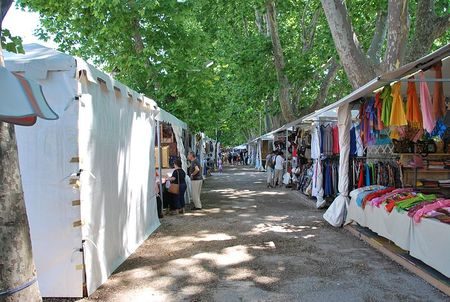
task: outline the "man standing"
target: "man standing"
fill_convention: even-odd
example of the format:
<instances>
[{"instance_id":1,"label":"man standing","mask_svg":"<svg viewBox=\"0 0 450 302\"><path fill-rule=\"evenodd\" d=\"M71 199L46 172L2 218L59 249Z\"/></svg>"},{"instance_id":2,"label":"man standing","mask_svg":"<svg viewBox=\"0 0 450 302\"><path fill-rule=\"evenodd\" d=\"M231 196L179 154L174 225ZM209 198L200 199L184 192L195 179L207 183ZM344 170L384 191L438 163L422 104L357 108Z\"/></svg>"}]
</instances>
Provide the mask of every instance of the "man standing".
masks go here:
<instances>
[{"instance_id":1,"label":"man standing","mask_svg":"<svg viewBox=\"0 0 450 302\"><path fill-rule=\"evenodd\" d=\"M281 187L282 186L283 170L284 159L283 156L283 152L280 151L276 157L275 160L275 168L274 183L275 187L279 186Z\"/></svg>"},{"instance_id":2,"label":"man standing","mask_svg":"<svg viewBox=\"0 0 450 302\"><path fill-rule=\"evenodd\" d=\"M273 181L274 167L275 161L274 163L275 157L275 152L273 151L267 155L266 158L266 162L265 167L267 175L267 186L268 188L273 187Z\"/></svg>"},{"instance_id":3,"label":"man standing","mask_svg":"<svg viewBox=\"0 0 450 302\"><path fill-rule=\"evenodd\" d=\"M201 190L203 181L201 166L198 160L197 160L194 152L190 151L188 155L188 159L191 163L189 169L189 175L191 180L192 190L192 197L194 205L193 211L194 210L201 210L202 206L200 198Z\"/></svg>"}]
</instances>

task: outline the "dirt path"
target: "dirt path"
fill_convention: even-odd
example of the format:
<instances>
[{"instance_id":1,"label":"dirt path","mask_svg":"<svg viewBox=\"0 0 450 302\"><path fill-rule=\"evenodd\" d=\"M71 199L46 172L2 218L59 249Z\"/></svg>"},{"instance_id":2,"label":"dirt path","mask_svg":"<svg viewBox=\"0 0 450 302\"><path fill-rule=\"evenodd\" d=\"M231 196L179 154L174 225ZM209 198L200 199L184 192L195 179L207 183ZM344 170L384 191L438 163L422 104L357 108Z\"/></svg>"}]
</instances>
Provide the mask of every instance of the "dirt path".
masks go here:
<instances>
[{"instance_id":1,"label":"dirt path","mask_svg":"<svg viewBox=\"0 0 450 302\"><path fill-rule=\"evenodd\" d=\"M183 216L172 216L164 218L161 226L115 273L109 280L86 301L306 301L449 301L447 297L417 277L408 272L344 230L333 228L324 222L321 211L315 209L312 202L287 189L266 189L264 182L265 174L242 168L228 168L224 174L214 176L206 180L202 197L204 210L200 212L190 212Z\"/></svg>"}]
</instances>

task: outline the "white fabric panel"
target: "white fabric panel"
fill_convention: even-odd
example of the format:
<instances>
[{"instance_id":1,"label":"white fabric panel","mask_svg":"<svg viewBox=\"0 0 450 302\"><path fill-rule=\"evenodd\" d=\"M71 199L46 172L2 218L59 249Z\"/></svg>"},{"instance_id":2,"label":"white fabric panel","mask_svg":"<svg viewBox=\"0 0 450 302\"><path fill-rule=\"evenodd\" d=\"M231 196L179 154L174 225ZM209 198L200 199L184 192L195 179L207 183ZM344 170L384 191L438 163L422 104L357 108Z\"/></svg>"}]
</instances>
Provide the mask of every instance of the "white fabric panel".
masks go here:
<instances>
[{"instance_id":1,"label":"white fabric panel","mask_svg":"<svg viewBox=\"0 0 450 302\"><path fill-rule=\"evenodd\" d=\"M355 222L364 227L368 228L379 235L388 239L401 248L410 252L410 255L420 260L450 278L450 253L447 251L450 246L450 225L439 222L439 220L423 218L420 223L414 223L412 219L404 212L400 213L394 209L390 214L382 208L375 207L368 205L363 209L356 204L356 195L351 200L349 205L346 223Z\"/></svg>"},{"instance_id":2,"label":"white fabric panel","mask_svg":"<svg viewBox=\"0 0 450 302\"><path fill-rule=\"evenodd\" d=\"M79 146L81 162L80 167L87 172L82 174L81 184L81 216L84 222L82 231L85 242L85 258L88 294L92 294L111 274L159 225L154 187L155 180L154 145L155 123L152 114L138 102L130 101L125 97L116 98L114 93L94 83L83 81L79 123Z\"/></svg>"},{"instance_id":3,"label":"white fabric panel","mask_svg":"<svg viewBox=\"0 0 450 302\"><path fill-rule=\"evenodd\" d=\"M78 156L78 123L78 106L71 106L64 110L77 93L77 85L72 72L49 72L46 80L39 81L49 104L60 117L57 121L49 121L38 119L36 124L32 127L16 127L20 166L26 206L29 221L34 260L36 265L39 287L43 297L82 297L82 270L77 270L76 266L82 264L82 254L78 251L81 247L82 242L81 229L72 227L72 223L80 219L80 210L78 206L72 206L72 201L80 199L78 190L72 188L69 184L69 176L73 173L77 173L79 169L78 163L70 163L71 158Z\"/></svg>"},{"instance_id":4,"label":"white fabric panel","mask_svg":"<svg viewBox=\"0 0 450 302\"><path fill-rule=\"evenodd\" d=\"M434 219L423 218L419 223L412 222L411 238L410 243L410 255L420 260L439 271L447 277L450 278L450 254L449 250L450 244L450 225L446 224Z\"/></svg>"},{"instance_id":5,"label":"white fabric panel","mask_svg":"<svg viewBox=\"0 0 450 302\"><path fill-rule=\"evenodd\" d=\"M313 184L312 193L316 198L316 208L320 208L324 206L326 202L326 200L322 197L324 196L323 181L323 174L321 162L320 157L317 161L316 159L314 165Z\"/></svg>"},{"instance_id":6,"label":"white fabric panel","mask_svg":"<svg viewBox=\"0 0 450 302\"><path fill-rule=\"evenodd\" d=\"M381 236L389 239L402 249L409 250L410 242L410 233L412 220L408 216L403 213L399 213L394 209L390 214L383 208L374 207L370 205L368 205L363 209L356 204L356 196L351 199L348 209L346 223L356 222L363 227L367 227Z\"/></svg>"},{"instance_id":7,"label":"white fabric panel","mask_svg":"<svg viewBox=\"0 0 450 302\"><path fill-rule=\"evenodd\" d=\"M36 80L44 80L48 77L47 73L50 71L72 71L71 76L74 79L76 68L76 60L71 56L41 45L32 43L34 44L24 44L25 54L17 54L8 52L4 52L5 62L6 67L11 71L20 72L24 72L28 78Z\"/></svg>"},{"instance_id":8,"label":"white fabric panel","mask_svg":"<svg viewBox=\"0 0 450 302\"><path fill-rule=\"evenodd\" d=\"M351 114L348 103L338 107L338 119L339 141L340 148L339 169L339 175L338 184L339 196L336 197L332 204L323 216L331 225L338 227L342 225L346 212L346 206L349 201L348 195L349 181L348 176L349 164L350 142Z\"/></svg>"},{"instance_id":9,"label":"white fabric panel","mask_svg":"<svg viewBox=\"0 0 450 302\"><path fill-rule=\"evenodd\" d=\"M187 176L188 169L188 166L185 147L184 145L183 134L183 130L180 126L173 124L172 123L172 128L175 135L177 146L178 152L180 153L180 157L182 162L182 168L185 172ZM187 187L185 201L190 201L190 198L189 198L191 190L190 183L190 178L186 177L186 183Z\"/></svg>"},{"instance_id":10,"label":"white fabric panel","mask_svg":"<svg viewBox=\"0 0 450 302\"><path fill-rule=\"evenodd\" d=\"M173 115L169 113L162 109L159 109L159 112L157 116L156 115L156 120L163 121L161 122L166 122L172 125L175 125L182 128L183 129L187 129L187 124L184 122L180 120Z\"/></svg>"},{"instance_id":11,"label":"white fabric panel","mask_svg":"<svg viewBox=\"0 0 450 302\"><path fill-rule=\"evenodd\" d=\"M311 157L312 159L316 159L320 158L321 154L320 149L320 137L319 133L320 133L317 125L313 125L311 128Z\"/></svg>"}]
</instances>

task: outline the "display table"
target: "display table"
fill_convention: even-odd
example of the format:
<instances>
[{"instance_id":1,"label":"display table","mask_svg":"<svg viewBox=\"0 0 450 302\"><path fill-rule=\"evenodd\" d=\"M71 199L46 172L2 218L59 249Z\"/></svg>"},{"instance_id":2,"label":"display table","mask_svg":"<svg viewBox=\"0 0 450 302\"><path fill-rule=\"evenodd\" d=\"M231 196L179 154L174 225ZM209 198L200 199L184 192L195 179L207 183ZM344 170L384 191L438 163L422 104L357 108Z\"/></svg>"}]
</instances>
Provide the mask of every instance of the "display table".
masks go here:
<instances>
[{"instance_id":1,"label":"display table","mask_svg":"<svg viewBox=\"0 0 450 302\"><path fill-rule=\"evenodd\" d=\"M357 205L354 197L352 197L347 208L347 213L346 224L355 222L364 227L368 228L379 235L388 239L401 248L410 252L410 255L422 261L447 277L450 277L450 225L441 222L435 219L427 218L423 218L420 223L416 223L404 212L399 213L395 208L390 214L382 207L380 208L368 205L363 209Z\"/></svg>"}]
</instances>

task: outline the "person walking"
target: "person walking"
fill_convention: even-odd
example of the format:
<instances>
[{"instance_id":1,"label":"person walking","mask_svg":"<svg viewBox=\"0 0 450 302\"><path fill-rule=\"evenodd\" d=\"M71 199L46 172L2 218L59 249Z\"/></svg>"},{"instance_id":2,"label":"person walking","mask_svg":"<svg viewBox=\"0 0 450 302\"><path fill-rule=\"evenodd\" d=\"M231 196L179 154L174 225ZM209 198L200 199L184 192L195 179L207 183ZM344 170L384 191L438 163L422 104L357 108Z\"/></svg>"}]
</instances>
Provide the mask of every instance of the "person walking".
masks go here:
<instances>
[{"instance_id":1,"label":"person walking","mask_svg":"<svg viewBox=\"0 0 450 302\"><path fill-rule=\"evenodd\" d=\"M202 208L200 197L203 180L203 179L201 171L201 166L195 155L191 150L188 155L188 159L191 163L189 169L189 175L191 180L192 190L192 197L194 205L193 211L194 210L201 210Z\"/></svg>"},{"instance_id":2,"label":"person walking","mask_svg":"<svg viewBox=\"0 0 450 302\"><path fill-rule=\"evenodd\" d=\"M173 193L169 193L171 202L170 205L171 210L171 214L179 214L177 213L184 214L185 212L185 194L187 187L186 181L185 180L186 174L182 168L182 164L181 159L177 158L174 162L175 169L172 174L172 176L167 180L170 180L171 184L179 185L179 191L177 194Z\"/></svg>"},{"instance_id":3,"label":"person walking","mask_svg":"<svg viewBox=\"0 0 450 302\"><path fill-rule=\"evenodd\" d=\"M283 165L284 163L283 152L280 151L276 156L275 159L275 166L274 181L274 185L275 187L282 186L283 176Z\"/></svg>"},{"instance_id":4,"label":"person walking","mask_svg":"<svg viewBox=\"0 0 450 302\"><path fill-rule=\"evenodd\" d=\"M267 175L267 187L269 188L273 187L273 183L274 169L275 161L274 163L275 152L273 151L267 155L266 158L266 162L265 167Z\"/></svg>"}]
</instances>

